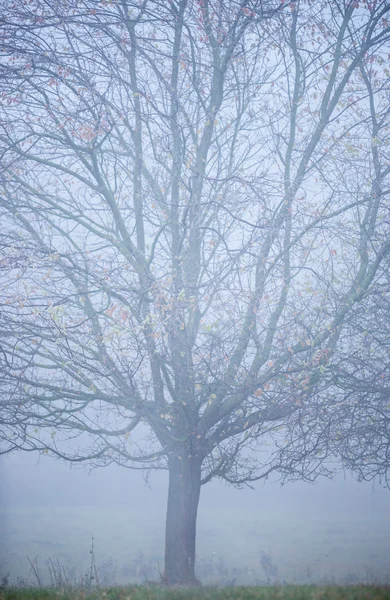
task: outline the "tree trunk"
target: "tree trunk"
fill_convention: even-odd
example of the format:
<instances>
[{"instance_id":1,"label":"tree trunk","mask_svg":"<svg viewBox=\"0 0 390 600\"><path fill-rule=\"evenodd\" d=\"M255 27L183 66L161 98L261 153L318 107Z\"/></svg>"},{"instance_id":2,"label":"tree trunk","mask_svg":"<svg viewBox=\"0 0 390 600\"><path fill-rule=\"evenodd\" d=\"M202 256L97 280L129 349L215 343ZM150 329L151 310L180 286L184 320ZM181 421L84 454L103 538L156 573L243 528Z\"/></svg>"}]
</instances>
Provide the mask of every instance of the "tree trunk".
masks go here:
<instances>
[{"instance_id":1,"label":"tree trunk","mask_svg":"<svg viewBox=\"0 0 390 600\"><path fill-rule=\"evenodd\" d=\"M169 485L166 523L165 554L165 570L164 579L167 584L200 585L195 576L196 520L200 493L201 469L201 462L198 457L188 456L188 452L184 451L180 456L176 455L169 458Z\"/></svg>"}]
</instances>

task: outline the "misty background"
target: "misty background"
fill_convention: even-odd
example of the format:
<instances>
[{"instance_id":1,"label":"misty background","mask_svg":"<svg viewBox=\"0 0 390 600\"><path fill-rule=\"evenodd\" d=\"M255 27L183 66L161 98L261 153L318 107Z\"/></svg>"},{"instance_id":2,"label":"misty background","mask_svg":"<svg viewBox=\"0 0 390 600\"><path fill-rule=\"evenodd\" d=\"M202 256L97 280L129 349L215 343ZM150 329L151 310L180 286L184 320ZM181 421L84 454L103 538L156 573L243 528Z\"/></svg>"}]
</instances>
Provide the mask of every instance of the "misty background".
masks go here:
<instances>
[{"instance_id":1,"label":"misty background","mask_svg":"<svg viewBox=\"0 0 390 600\"><path fill-rule=\"evenodd\" d=\"M263 13L220 1L212 26L197 3L179 18L168 2L153 3L134 20L127 1L98 11L87 1L85 22L66 14L68 3L44 4L44 14L26 27L23 3L10 3L4 49L12 95L4 113L6 179L3 218L8 229L2 265L11 282L4 285L2 305L4 338L3 391L6 448L66 449L77 461L84 434L97 433L83 455L103 449L98 459L148 467L150 458L171 462L170 552L166 564L167 582L195 582L195 573L173 567L184 548L193 566L190 516L195 513L202 467L203 475L237 476L233 459L242 448L237 477L250 477L244 447L271 429L270 439L278 440L279 422L286 427L280 448L283 467L308 477L322 468L323 457L335 452L361 472L387 472L387 422L380 410L388 410L388 205L388 94L386 9L327 4L299 9L293 3L263 27ZM235 490L213 481L202 489L197 526L197 575L204 584L264 584L277 582L390 583L390 492L341 472L334 480L318 480L317 484L260 482L253 489ZM0 524L1 528L0 574L19 584L50 585L53 566L69 581L81 581L95 557L101 584L158 581L163 570L167 472L152 474L147 486L141 473L113 465L91 473L34 453L8 455L1 460ZM165 455L161 460L152 442L134 456L127 434L147 420ZM302 41L306 59L298 61ZM181 520L178 505L187 507Z\"/></svg>"},{"instance_id":2,"label":"misty background","mask_svg":"<svg viewBox=\"0 0 390 600\"><path fill-rule=\"evenodd\" d=\"M199 576L204 583L253 584L280 582L390 582L390 491L368 482L359 483L346 473L341 473L333 480L321 479L314 485L297 482L281 486L276 482L258 482L253 489L236 490L216 481L202 487L197 535L197 561ZM10 574L10 579L15 582L25 580L36 583L28 559L37 560L44 583L50 583L47 560L59 561L70 578L78 579L89 569L92 534L100 581L105 584L157 580L163 567L164 533L167 487L167 472L152 472L147 486L141 473L121 468L115 465L90 472L84 467L77 467L36 454L14 453L0 459L1 486L0 501L1 529L0 575Z\"/></svg>"}]
</instances>

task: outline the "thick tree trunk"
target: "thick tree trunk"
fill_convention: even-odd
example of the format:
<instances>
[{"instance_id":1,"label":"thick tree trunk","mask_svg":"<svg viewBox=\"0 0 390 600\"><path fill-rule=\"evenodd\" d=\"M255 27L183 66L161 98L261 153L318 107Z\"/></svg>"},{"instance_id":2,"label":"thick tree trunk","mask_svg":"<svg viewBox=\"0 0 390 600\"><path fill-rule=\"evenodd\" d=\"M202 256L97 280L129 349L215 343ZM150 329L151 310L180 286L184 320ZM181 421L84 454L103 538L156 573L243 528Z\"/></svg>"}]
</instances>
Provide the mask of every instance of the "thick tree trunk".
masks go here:
<instances>
[{"instance_id":1,"label":"thick tree trunk","mask_svg":"<svg viewBox=\"0 0 390 600\"><path fill-rule=\"evenodd\" d=\"M183 452L181 456L170 456L169 461L169 485L166 524L165 567L164 579L167 584L195 585L199 584L195 576L195 569L196 521L200 493L201 463L197 457L189 456L187 452Z\"/></svg>"}]
</instances>

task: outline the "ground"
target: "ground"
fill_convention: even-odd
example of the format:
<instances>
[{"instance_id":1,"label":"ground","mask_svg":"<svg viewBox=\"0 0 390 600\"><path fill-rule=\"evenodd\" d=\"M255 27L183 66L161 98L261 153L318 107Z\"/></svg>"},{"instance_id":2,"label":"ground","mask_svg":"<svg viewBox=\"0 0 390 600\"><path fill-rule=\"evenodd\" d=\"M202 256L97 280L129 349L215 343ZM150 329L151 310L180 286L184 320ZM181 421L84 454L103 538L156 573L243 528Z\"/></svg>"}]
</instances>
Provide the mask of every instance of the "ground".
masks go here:
<instances>
[{"instance_id":1,"label":"ground","mask_svg":"<svg viewBox=\"0 0 390 600\"><path fill-rule=\"evenodd\" d=\"M286 514L284 519L278 515L234 511L230 508L211 511L203 510L199 516L197 558L197 575L205 585L264 585L268 583L390 583L390 516L368 514L364 520L353 516L347 521L313 514L301 515ZM10 573L10 580L16 583L17 578L37 584L27 558L37 561L44 583L51 584L47 560L59 561L71 580L79 581L89 571L91 536L94 536L96 562L101 583L105 585L124 585L158 579L163 563L164 513L131 512L125 504L108 507L65 507L13 508L1 509L0 518L3 532L0 550L0 576Z\"/></svg>"},{"instance_id":2,"label":"ground","mask_svg":"<svg viewBox=\"0 0 390 600\"><path fill-rule=\"evenodd\" d=\"M133 587L74 591L44 590L9 590L0 595L0 600L390 600L390 588L375 586L324 587L308 586L274 586L266 588L258 587L204 588L171 588L149 587Z\"/></svg>"}]
</instances>

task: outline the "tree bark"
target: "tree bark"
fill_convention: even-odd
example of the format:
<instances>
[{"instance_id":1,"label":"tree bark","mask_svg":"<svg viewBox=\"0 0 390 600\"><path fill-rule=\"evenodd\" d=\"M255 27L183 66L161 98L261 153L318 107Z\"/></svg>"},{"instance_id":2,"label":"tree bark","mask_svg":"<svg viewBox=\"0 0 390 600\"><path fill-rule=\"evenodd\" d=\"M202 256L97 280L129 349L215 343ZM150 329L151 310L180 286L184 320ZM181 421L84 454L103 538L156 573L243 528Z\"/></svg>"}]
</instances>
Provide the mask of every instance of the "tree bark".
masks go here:
<instances>
[{"instance_id":1,"label":"tree bark","mask_svg":"<svg viewBox=\"0 0 390 600\"><path fill-rule=\"evenodd\" d=\"M165 552L165 567L164 580L166 584L200 585L195 575L196 522L201 483L201 462L199 458L190 455L185 450L179 455L169 457L169 483L166 525Z\"/></svg>"}]
</instances>

